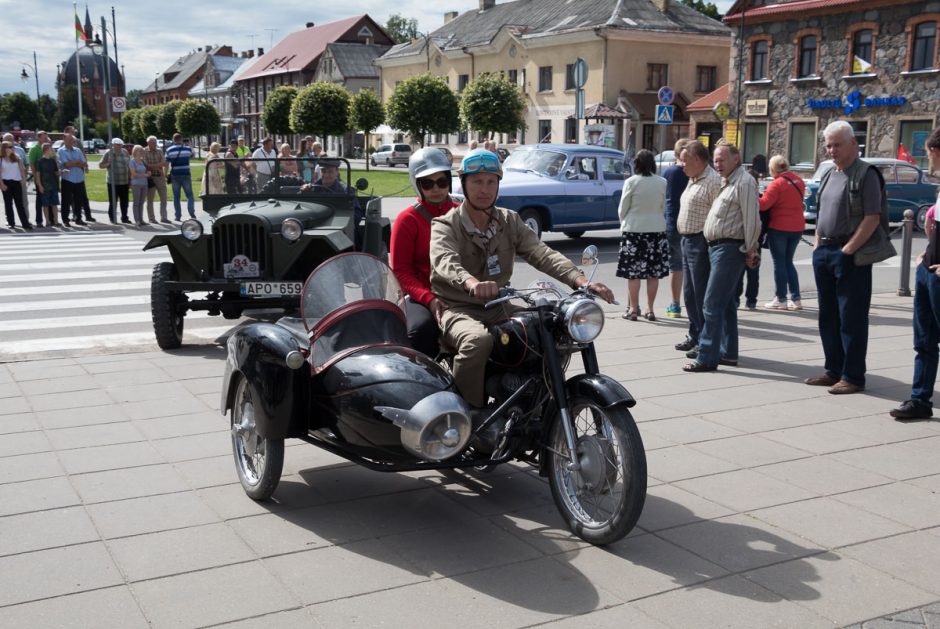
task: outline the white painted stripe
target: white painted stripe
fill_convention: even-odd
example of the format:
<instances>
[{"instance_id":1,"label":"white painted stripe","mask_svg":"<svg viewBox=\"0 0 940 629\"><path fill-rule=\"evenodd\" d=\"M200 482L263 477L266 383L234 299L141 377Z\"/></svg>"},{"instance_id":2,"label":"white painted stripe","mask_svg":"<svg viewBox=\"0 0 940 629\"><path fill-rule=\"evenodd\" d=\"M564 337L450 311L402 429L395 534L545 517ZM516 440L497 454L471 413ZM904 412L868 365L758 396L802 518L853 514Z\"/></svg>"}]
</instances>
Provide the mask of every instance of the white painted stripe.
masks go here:
<instances>
[{"instance_id":1,"label":"white painted stripe","mask_svg":"<svg viewBox=\"0 0 940 629\"><path fill-rule=\"evenodd\" d=\"M105 349L114 348L125 349L129 347L140 346L157 347L153 332L85 336L77 337L36 339L4 343L0 349L0 356L28 355L40 352L46 352L60 350L91 349L100 348ZM184 346L212 341L229 333L237 325L233 321L233 326L207 328L184 331Z\"/></svg>"},{"instance_id":2,"label":"white painted stripe","mask_svg":"<svg viewBox=\"0 0 940 629\"><path fill-rule=\"evenodd\" d=\"M144 304L150 304L150 295L135 295L129 296L100 298L55 300L9 303L0 304L0 313L11 312L22 313L36 311L90 308Z\"/></svg>"},{"instance_id":3,"label":"white painted stripe","mask_svg":"<svg viewBox=\"0 0 940 629\"><path fill-rule=\"evenodd\" d=\"M0 288L0 298L34 295L53 295L73 293L90 293L110 292L128 290L149 290L151 283L147 280L137 282L126 282L83 284L75 284L32 286L5 288Z\"/></svg>"},{"instance_id":4,"label":"white painted stripe","mask_svg":"<svg viewBox=\"0 0 940 629\"><path fill-rule=\"evenodd\" d=\"M21 261L25 258L35 256L39 259L48 261L81 258L85 258L104 259L116 257L122 257L127 258L139 255L154 255L141 253L139 248L132 247L121 250L102 250L98 249L79 252L66 252L44 251L29 254L21 253L14 256L0 256L0 262L8 262Z\"/></svg>"},{"instance_id":5,"label":"white painted stripe","mask_svg":"<svg viewBox=\"0 0 940 629\"><path fill-rule=\"evenodd\" d=\"M0 283L15 283L48 281L80 280L117 277L124 278L147 276L151 276L153 265L146 267L112 270L94 270L71 273L67 272L39 274L0 275Z\"/></svg>"},{"instance_id":6,"label":"white painted stripe","mask_svg":"<svg viewBox=\"0 0 940 629\"><path fill-rule=\"evenodd\" d=\"M101 241L135 240L131 237L123 234L113 233L99 233L88 232L80 234L70 234L26 236L16 236L12 237L8 240L0 240L0 248L7 246L30 244L35 245L58 242Z\"/></svg>"},{"instance_id":7,"label":"white painted stripe","mask_svg":"<svg viewBox=\"0 0 940 629\"><path fill-rule=\"evenodd\" d=\"M81 249L97 246L115 247L116 246L131 246L135 245L144 246L144 242L126 238L120 239L96 240L79 240L48 242L29 242L17 243L12 245L0 246L0 253L4 253L8 251L35 250Z\"/></svg>"},{"instance_id":8,"label":"white painted stripe","mask_svg":"<svg viewBox=\"0 0 940 629\"><path fill-rule=\"evenodd\" d=\"M132 260L111 260L102 262L89 260L81 261L51 262L39 262L4 264L0 264L0 273L16 271L26 271L33 270L52 269L97 268L103 266L134 266L146 261L154 262L165 260L167 256L165 254L147 255L141 256Z\"/></svg>"},{"instance_id":9,"label":"white painted stripe","mask_svg":"<svg viewBox=\"0 0 940 629\"><path fill-rule=\"evenodd\" d=\"M8 321L0 321L0 332L7 332L48 329L53 330L68 330L72 328L113 325L151 323L152 319L149 312L142 311L125 313L72 317L62 317L38 318ZM206 319L211 316L205 311L195 311L187 313L185 320Z\"/></svg>"}]
</instances>

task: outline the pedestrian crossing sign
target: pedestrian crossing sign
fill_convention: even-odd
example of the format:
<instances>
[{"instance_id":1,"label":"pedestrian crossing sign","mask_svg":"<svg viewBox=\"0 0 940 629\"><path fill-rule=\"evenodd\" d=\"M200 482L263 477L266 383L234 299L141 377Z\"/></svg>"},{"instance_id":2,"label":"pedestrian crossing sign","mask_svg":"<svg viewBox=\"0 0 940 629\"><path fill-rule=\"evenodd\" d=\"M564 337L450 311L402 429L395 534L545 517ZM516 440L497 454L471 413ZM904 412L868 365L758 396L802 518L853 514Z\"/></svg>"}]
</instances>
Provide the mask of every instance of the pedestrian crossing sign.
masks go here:
<instances>
[{"instance_id":1,"label":"pedestrian crossing sign","mask_svg":"<svg viewBox=\"0 0 940 629\"><path fill-rule=\"evenodd\" d=\"M673 116L674 106L670 105L656 105L656 123L666 125L673 124Z\"/></svg>"}]
</instances>

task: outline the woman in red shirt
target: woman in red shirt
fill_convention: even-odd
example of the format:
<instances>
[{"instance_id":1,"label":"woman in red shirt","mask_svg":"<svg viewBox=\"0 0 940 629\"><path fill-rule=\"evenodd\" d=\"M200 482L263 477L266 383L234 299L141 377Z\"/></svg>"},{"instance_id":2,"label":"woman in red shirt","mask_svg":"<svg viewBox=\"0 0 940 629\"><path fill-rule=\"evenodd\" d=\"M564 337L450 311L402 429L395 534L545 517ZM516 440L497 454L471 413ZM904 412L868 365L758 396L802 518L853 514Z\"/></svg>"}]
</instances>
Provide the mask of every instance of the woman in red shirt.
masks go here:
<instances>
[{"instance_id":1,"label":"woman in red shirt","mask_svg":"<svg viewBox=\"0 0 940 629\"><path fill-rule=\"evenodd\" d=\"M413 348L433 358L439 351L439 318L445 306L431 291L430 278L431 269L430 256L431 219L443 215L456 205L450 197L452 176L448 158L438 148L428 147L414 152L409 161L409 172L411 183L419 197L417 201L399 214L394 223L391 234L390 265L406 295L406 310L408 325L408 335Z\"/></svg>"},{"instance_id":2,"label":"woman in red shirt","mask_svg":"<svg viewBox=\"0 0 940 629\"><path fill-rule=\"evenodd\" d=\"M801 239L805 228L804 214L804 197L805 185L802 179L790 172L787 159L780 155L775 155L770 159L769 166L770 172L774 179L764 192L759 201L760 212L770 212L767 240L774 266L774 274L776 297L764 306L769 309L780 310L802 310L798 275L793 260L796 248ZM789 286L789 300L786 294Z\"/></svg>"}]
</instances>

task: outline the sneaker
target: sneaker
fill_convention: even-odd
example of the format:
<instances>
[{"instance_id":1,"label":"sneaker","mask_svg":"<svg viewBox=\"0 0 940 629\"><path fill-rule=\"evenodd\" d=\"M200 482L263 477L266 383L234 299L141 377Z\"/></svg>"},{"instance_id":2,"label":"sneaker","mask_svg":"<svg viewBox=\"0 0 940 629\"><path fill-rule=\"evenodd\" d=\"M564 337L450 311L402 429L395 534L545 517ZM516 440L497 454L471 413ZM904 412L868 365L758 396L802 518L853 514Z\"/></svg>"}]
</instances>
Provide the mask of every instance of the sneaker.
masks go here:
<instances>
[{"instance_id":1,"label":"sneaker","mask_svg":"<svg viewBox=\"0 0 940 629\"><path fill-rule=\"evenodd\" d=\"M798 311L802 310L801 300L788 300L786 307L787 310L792 311Z\"/></svg>"},{"instance_id":2,"label":"sneaker","mask_svg":"<svg viewBox=\"0 0 940 629\"><path fill-rule=\"evenodd\" d=\"M757 308L757 302L755 301L753 302L747 302L745 307L749 310L756 310Z\"/></svg>"},{"instance_id":3,"label":"sneaker","mask_svg":"<svg viewBox=\"0 0 940 629\"><path fill-rule=\"evenodd\" d=\"M778 310L787 310L788 306L787 302L781 300L776 296L772 301L765 304L765 309Z\"/></svg>"},{"instance_id":4,"label":"sneaker","mask_svg":"<svg viewBox=\"0 0 940 629\"><path fill-rule=\"evenodd\" d=\"M896 419L929 419L932 415L932 405L919 400L910 399L901 403L899 407L890 411L890 415Z\"/></svg>"},{"instance_id":5,"label":"sneaker","mask_svg":"<svg viewBox=\"0 0 940 629\"><path fill-rule=\"evenodd\" d=\"M697 343L690 338L686 338L683 342L678 343L674 346L677 351L686 352L696 347Z\"/></svg>"},{"instance_id":6,"label":"sneaker","mask_svg":"<svg viewBox=\"0 0 940 629\"><path fill-rule=\"evenodd\" d=\"M673 302L667 306L666 311L666 316L669 318L681 318L681 308L678 302Z\"/></svg>"}]
</instances>

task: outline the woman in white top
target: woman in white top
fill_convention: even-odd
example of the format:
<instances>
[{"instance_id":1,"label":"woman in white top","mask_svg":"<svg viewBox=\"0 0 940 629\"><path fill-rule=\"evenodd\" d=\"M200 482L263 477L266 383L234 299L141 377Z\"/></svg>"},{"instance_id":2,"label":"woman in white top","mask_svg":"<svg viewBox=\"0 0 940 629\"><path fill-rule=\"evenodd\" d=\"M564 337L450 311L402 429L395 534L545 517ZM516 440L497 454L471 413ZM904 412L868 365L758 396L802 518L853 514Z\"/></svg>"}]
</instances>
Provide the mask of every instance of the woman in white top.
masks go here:
<instances>
[{"instance_id":1,"label":"woman in white top","mask_svg":"<svg viewBox=\"0 0 940 629\"><path fill-rule=\"evenodd\" d=\"M655 321L654 306L659 280L669 275L669 246L666 234L665 210L666 180L655 174L655 160L652 152L644 149L637 153L634 163L635 174L625 181L619 208L622 234L619 259L616 275L628 279L629 299L628 309L622 316L626 319L635 321L641 313L639 307L640 281L645 279L647 283L647 320Z\"/></svg>"},{"instance_id":2,"label":"woman in white top","mask_svg":"<svg viewBox=\"0 0 940 629\"><path fill-rule=\"evenodd\" d=\"M24 163L17 155L11 142L0 142L0 183L4 204L7 222L7 226L11 229L15 228L15 223L13 209L14 203L22 226L26 230L34 229L29 221L28 214L23 203L23 184L26 180L26 175Z\"/></svg>"}]
</instances>

